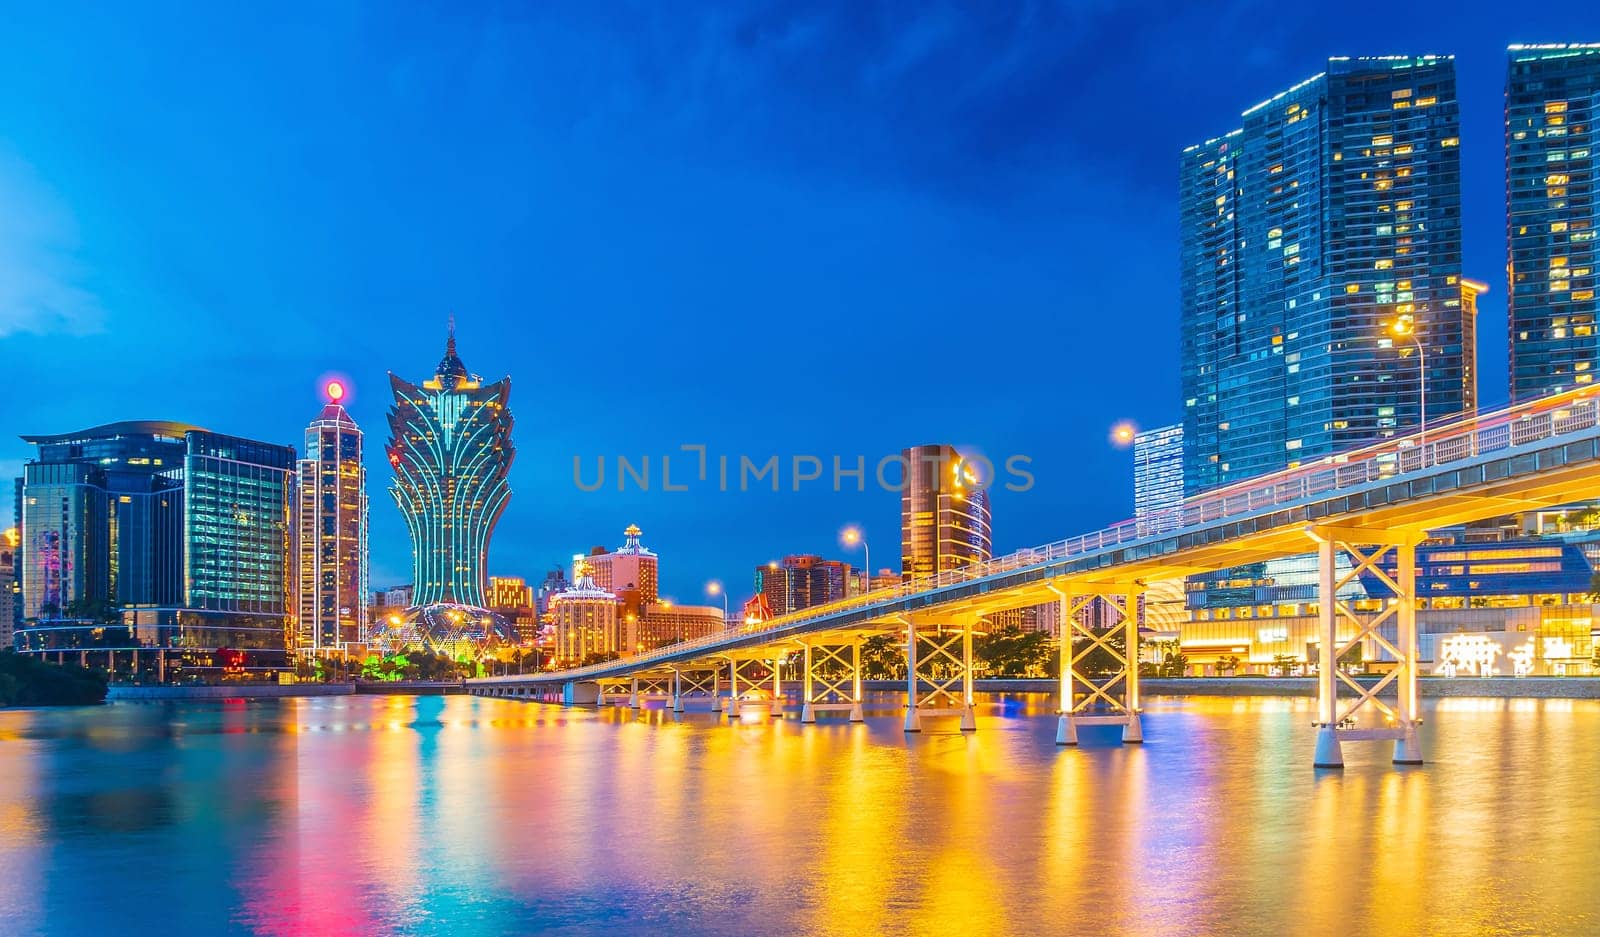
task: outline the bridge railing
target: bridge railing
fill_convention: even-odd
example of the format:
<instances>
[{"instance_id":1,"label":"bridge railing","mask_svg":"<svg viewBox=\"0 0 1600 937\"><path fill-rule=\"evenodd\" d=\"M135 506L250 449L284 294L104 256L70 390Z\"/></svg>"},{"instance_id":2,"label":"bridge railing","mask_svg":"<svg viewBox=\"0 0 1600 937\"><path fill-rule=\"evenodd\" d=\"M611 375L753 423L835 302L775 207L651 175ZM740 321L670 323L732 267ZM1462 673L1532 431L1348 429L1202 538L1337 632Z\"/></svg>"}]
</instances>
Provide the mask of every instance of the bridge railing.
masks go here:
<instances>
[{"instance_id":1,"label":"bridge railing","mask_svg":"<svg viewBox=\"0 0 1600 937\"><path fill-rule=\"evenodd\" d=\"M1461 418L1420 432L1259 478L1187 500L1178 508L1115 524L1101 530L996 557L983 562L776 617L735 631L721 632L624 659L637 666L724 643L735 636L768 632L976 579L1104 550L1154 536L1168 536L1185 528L1198 527L1382 481L1593 428L1600 424L1600 408L1590 388L1557 394L1482 415ZM615 661L557 672L563 677L577 678L615 668Z\"/></svg>"}]
</instances>

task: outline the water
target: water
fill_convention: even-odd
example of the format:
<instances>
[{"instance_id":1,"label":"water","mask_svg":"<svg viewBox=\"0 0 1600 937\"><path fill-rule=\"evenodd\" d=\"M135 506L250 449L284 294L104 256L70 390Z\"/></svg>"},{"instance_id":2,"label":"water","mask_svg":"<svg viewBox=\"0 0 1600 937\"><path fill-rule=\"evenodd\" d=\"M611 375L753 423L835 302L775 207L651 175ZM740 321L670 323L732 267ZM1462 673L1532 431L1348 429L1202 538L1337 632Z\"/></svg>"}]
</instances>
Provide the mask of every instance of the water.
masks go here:
<instances>
[{"instance_id":1,"label":"water","mask_svg":"<svg viewBox=\"0 0 1600 937\"><path fill-rule=\"evenodd\" d=\"M1149 699L1143 747L1118 747L1113 729L1086 729L1080 750L1057 750L1047 698L988 698L980 711L980 732L962 736L946 718L907 738L888 696L864 726L828 721L812 727L754 716L727 726L709 714L580 710L468 697L352 697L221 704L126 704L82 710L0 712L0 934L658 934L1429 934L1599 934L1600 832L1600 703L1563 701L1443 700L1426 708L1426 767L1394 770L1385 743L1347 743L1344 773L1312 771L1309 699Z\"/></svg>"}]
</instances>

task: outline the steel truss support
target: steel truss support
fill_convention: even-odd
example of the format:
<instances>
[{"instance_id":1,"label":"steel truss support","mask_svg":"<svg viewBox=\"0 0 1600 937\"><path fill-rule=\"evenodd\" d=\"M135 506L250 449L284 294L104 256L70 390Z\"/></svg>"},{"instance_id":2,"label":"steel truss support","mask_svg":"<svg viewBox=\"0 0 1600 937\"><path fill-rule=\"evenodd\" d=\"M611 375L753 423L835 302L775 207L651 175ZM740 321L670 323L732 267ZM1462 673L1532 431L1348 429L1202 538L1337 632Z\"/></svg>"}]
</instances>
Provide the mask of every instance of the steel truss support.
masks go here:
<instances>
[{"instance_id":1,"label":"steel truss support","mask_svg":"<svg viewBox=\"0 0 1600 937\"><path fill-rule=\"evenodd\" d=\"M672 711L679 713L685 712L684 699L696 694L714 700L714 711L720 711L720 701L718 697L718 670L707 670L703 668L694 668L674 667L672 674Z\"/></svg>"},{"instance_id":2,"label":"steel truss support","mask_svg":"<svg viewBox=\"0 0 1600 937\"><path fill-rule=\"evenodd\" d=\"M1078 745L1077 727L1081 725L1110 724L1123 726L1122 741L1128 744L1143 743L1138 670L1138 604L1144 590L1144 582L1133 580L1114 583L1067 583L1048 587L1058 596L1060 659L1060 697L1056 743L1060 745ZM1100 635L1078 618L1097 598L1120 618ZM1106 652L1115 662L1116 670L1108 675L1092 676L1079 672L1082 660L1098 648ZM1080 651L1074 651L1074 638L1085 637L1089 643ZM1120 631L1123 637L1123 649L1119 652L1111 640ZM1088 690L1080 698L1078 687Z\"/></svg>"},{"instance_id":3,"label":"steel truss support","mask_svg":"<svg viewBox=\"0 0 1600 937\"><path fill-rule=\"evenodd\" d=\"M598 709L607 705L608 697L628 697L632 702L631 682L614 679L596 681L597 691L594 704Z\"/></svg>"},{"instance_id":4,"label":"steel truss support","mask_svg":"<svg viewBox=\"0 0 1600 937\"><path fill-rule=\"evenodd\" d=\"M815 713L825 711L847 711L851 722L864 722L862 707L862 683L860 661L861 638L857 636L848 643L803 642L803 683L801 724L812 724L816 722Z\"/></svg>"},{"instance_id":5,"label":"steel truss support","mask_svg":"<svg viewBox=\"0 0 1600 937\"><path fill-rule=\"evenodd\" d=\"M907 680L907 702L904 732L921 732L921 715L959 715L961 731L975 731L972 640L975 619L969 618L964 624L919 628L914 618L901 617L906 628Z\"/></svg>"},{"instance_id":6,"label":"steel truss support","mask_svg":"<svg viewBox=\"0 0 1600 937\"><path fill-rule=\"evenodd\" d=\"M629 708L637 709L641 708L641 700L650 699L667 699L671 697L671 682L669 676L662 675L658 676L636 676L631 679L631 687L629 697Z\"/></svg>"},{"instance_id":7,"label":"steel truss support","mask_svg":"<svg viewBox=\"0 0 1600 937\"><path fill-rule=\"evenodd\" d=\"M1342 740L1394 740L1394 764L1422 764L1422 756L1418 738L1416 591L1415 547L1427 537L1422 530L1379 531L1313 526L1306 533L1317 542L1319 562L1319 634L1315 768L1343 768ZM1338 668L1339 658L1368 639L1392 655L1396 666L1370 688L1362 686ZM1393 592L1394 600L1368 622L1338 599L1338 591L1364 573L1380 581ZM1360 726L1359 715L1376 710L1384 724ZM1349 556L1352 568L1341 576L1336 563L1341 553ZM1392 706L1378 695L1393 684L1396 698ZM1391 642L1380 629L1393 620L1396 639ZM1346 624L1350 638L1339 640L1340 623ZM1356 695L1340 700L1341 685ZM1384 567L1387 558L1393 558L1393 574Z\"/></svg>"},{"instance_id":8,"label":"steel truss support","mask_svg":"<svg viewBox=\"0 0 1600 937\"><path fill-rule=\"evenodd\" d=\"M729 658L728 663L730 686L730 695L726 710L729 718L739 718L745 701L741 699L743 693L757 686L764 678L755 676L752 671L770 666L768 662L756 659L735 659ZM774 700L773 707L777 710L777 714L781 715L781 703ZM773 675L774 687L778 686L776 675Z\"/></svg>"}]
</instances>

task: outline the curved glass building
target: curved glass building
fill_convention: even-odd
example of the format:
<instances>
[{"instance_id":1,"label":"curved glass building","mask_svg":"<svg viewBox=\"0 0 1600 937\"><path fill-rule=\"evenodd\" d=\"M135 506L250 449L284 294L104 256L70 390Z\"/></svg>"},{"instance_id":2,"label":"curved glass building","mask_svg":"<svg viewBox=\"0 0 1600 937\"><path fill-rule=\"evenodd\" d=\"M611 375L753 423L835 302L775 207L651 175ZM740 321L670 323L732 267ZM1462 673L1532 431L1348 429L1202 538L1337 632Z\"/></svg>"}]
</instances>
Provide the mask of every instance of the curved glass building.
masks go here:
<instances>
[{"instance_id":1,"label":"curved glass building","mask_svg":"<svg viewBox=\"0 0 1600 937\"><path fill-rule=\"evenodd\" d=\"M446 604L479 607L486 605L487 555L492 532L511 495L507 479L515 453L510 437L513 421L508 405L509 377L485 386L481 378L468 372L457 354L453 328L435 375L416 386L390 373L394 404L388 414L391 436L385 449L396 477L391 491L407 523L414 551L414 605Z\"/></svg>"}]
</instances>

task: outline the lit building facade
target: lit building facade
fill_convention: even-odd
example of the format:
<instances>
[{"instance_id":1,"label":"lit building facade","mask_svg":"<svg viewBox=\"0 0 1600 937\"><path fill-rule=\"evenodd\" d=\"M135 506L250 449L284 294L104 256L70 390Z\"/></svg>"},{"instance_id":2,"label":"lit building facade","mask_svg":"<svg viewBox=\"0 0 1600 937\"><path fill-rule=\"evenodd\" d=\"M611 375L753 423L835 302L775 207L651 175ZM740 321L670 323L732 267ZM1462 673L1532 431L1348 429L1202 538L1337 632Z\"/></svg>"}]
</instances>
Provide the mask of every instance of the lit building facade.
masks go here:
<instances>
[{"instance_id":1,"label":"lit building facade","mask_svg":"<svg viewBox=\"0 0 1600 937\"><path fill-rule=\"evenodd\" d=\"M1184 456L1182 423L1136 433L1133 442L1134 472L1134 510L1141 533L1156 533L1181 527L1181 510L1184 497Z\"/></svg>"},{"instance_id":2,"label":"lit building facade","mask_svg":"<svg viewBox=\"0 0 1600 937\"><path fill-rule=\"evenodd\" d=\"M576 562L572 585L550 597L548 614L552 627L552 660L557 667L575 666L596 655L604 657L623 654L628 637L620 629L620 605L616 595L600 587L591 576L587 561L580 557Z\"/></svg>"},{"instance_id":3,"label":"lit building facade","mask_svg":"<svg viewBox=\"0 0 1600 937\"><path fill-rule=\"evenodd\" d=\"M624 531L625 543L612 552L606 552L601 548L595 548L587 559L592 578L600 588L620 595L625 591L635 592L637 604L650 604L659 600L659 557L641 544L642 530L636 525L629 525Z\"/></svg>"},{"instance_id":4,"label":"lit building facade","mask_svg":"<svg viewBox=\"0 0 1600 937\"><path fill-rule=\"evenodd\" d=\"M16 621L18 617L18 596L19 592L14 570L20 539L18 528L9 528L0 533L0 653L13 647Z\"/></svg>"},{"instance_id":5,"label":"lit building facade","mask_svg":"<svg viewBox=\"0 0 1600 937\"><path fill-rule=\"evenodd\" d=\"M624 612L624 655L648 651L672 644L720 633L726 629L722 606L679 605L672 603L657 602L645 605L637 618Z\"/></svg>"},{"instance_id":6,"label":"lit building facade","mask_svg":"<svg viewBox=\"0 0 1600 937\"><path fill-rule=\"evenodd\" d=\"M1600 43L1513 46L1509 49L1505 99L1511 398L1516 402L1591 383L1600 364L1600 335L1597 331L1596 269L1600 266L1600 202L1600 136L1594 124L1600 117Z\"/></svg>"},{"instance_id":7,"label":"lit building facade","mask_svg":"<svg viewBox=\"0 0 1600 937\"><path fill-rule=\"evenodd\" d=\"M306 429L304 456L297 464L296 509L296 549L298 589L297 647L312 652L340 648L365 640L368 632L368 502L362 432L342 405L345 390L339 382L330 382L326 390L328 402Z\"/></svg>"},{"instance_id":8,"label":"lit building facade","mask_svg":"<svg viewBox=\"0 0 1600 937\"><path fill-rule=\"evenodd\" d=\"M520 644L532 645L538 637L539 625L539 614L534 603L533 589L521 577L498 577L490 576L489 608L510 621Z\"/></svg>"},{"instance_id":9,"label":"lit building facade","mask_svg":"<svg viewBox=\"0 0 1600 937\"><path fill-rule=\"evenodd\" d=\"M157 679L269 676L284 667L291 610L290 493L295 456L292 448L212 432L178 423L146 421L111 424L64 435L23 437L38 447L37 457L25 465L20 492L20 557L24 627L18 634L18 648L31 652L107 652L103 662L113 674L129 669Z\"/></svg>"},{"instance_id":10,"label":"lit building facade","mask_svg":"<svg viewBox=\"0 0 1600 937\"><path fill-rule=\"evenodd\" d=\"M1475 541L1471 530L1445 532L1417 550L1419 656L1431 672L1450 673L1454 645L1478 644L1500 659L1490 662L1492 673L1513 674L1514 654L1527 653L1527 673L1576 675L1593 672L1594 630L1600 612L1589 597L1590 582L1600 550L1600 532L1592 529L1493 541ZM1180 627L1180 645L1192 673L1302 671L1316 659L1318 636L1318 576L1315 556L1285 557L1233 570L1237 579L1190 580L1187 601L1189 617ZM1367 571L1344 585L1338 598L1360 617L1376 617L1395 599L1384 580ZM1360 650L1361 661L1381 669L1389 657L1382 647L1369 639ZM1351 570L1347 558L1338 559L1341 579ZM1354 632L1349 622L1340 621L1341 634ZM1384 571L1394 576L1392 557ZM1392 624L1384 634L1395 641Z\"/></svg>"},{"instance_id":11,"label":"lit building facade","mask_svg":"<svg viewBox=\"0 0 1600 937\"><path fill-rule=\"evenodd\" d=\"M990 559L992 555L992 529L987 486L993 479L980 477L977 465L965 459L955 448L944 444L911 447L901 452L905 473L901 491L902 579L911 580Z\"/></svg>"},{"instance_id":12,"label":"lit building facade","mask_svg":"<svg viewBox=\"0 0 1600 937\"><path fill-rule=\"evenodd\" d=\"M390 374L394 403L388 414L391 435L386 449L395 477L391 491L407 523L413 546L415 604L453 604L482 608L486 601L488 551L493 530L511 495L507 479L515 453L510 439L513 422L508 405L510 378L486 385L479 376L470 374L457 355L453 327L435 375L417 385Z\"/></svg>"},{"instance_id":13,"label":"lit building facade","mask_svg":"<svg viewBox=\"0 0 1600 937\"><path fill-rule=\"evenodd\" d=\"M782 560L755 567L755 588L765 599L773 614L780 615L847 598L852 577L850 565L841 561L825 559L818 555L786 555Z\"/></svg>"},{"instance_id":14,"label":"lit building facade","mask_svg":"<svg viewBox=\"0 0 1600 937\"><path fill-rule=\"evenodd\" d=\"M1336 453L1414 428L1420 423L1424 380L1429 421L1475 408L1474 332L1462 294L1461 201L1458 110L1453 59L1427 56L1329 60L1327 70L1244 112L1241 128L1183 151L1180 178L1181 381L1184 400L1185 493L1191 495ZM1407 315L1426 350L1426 376L1421 374L1411 341L1394 339L1387 327Z\"/></svg>"}]
</instances>

